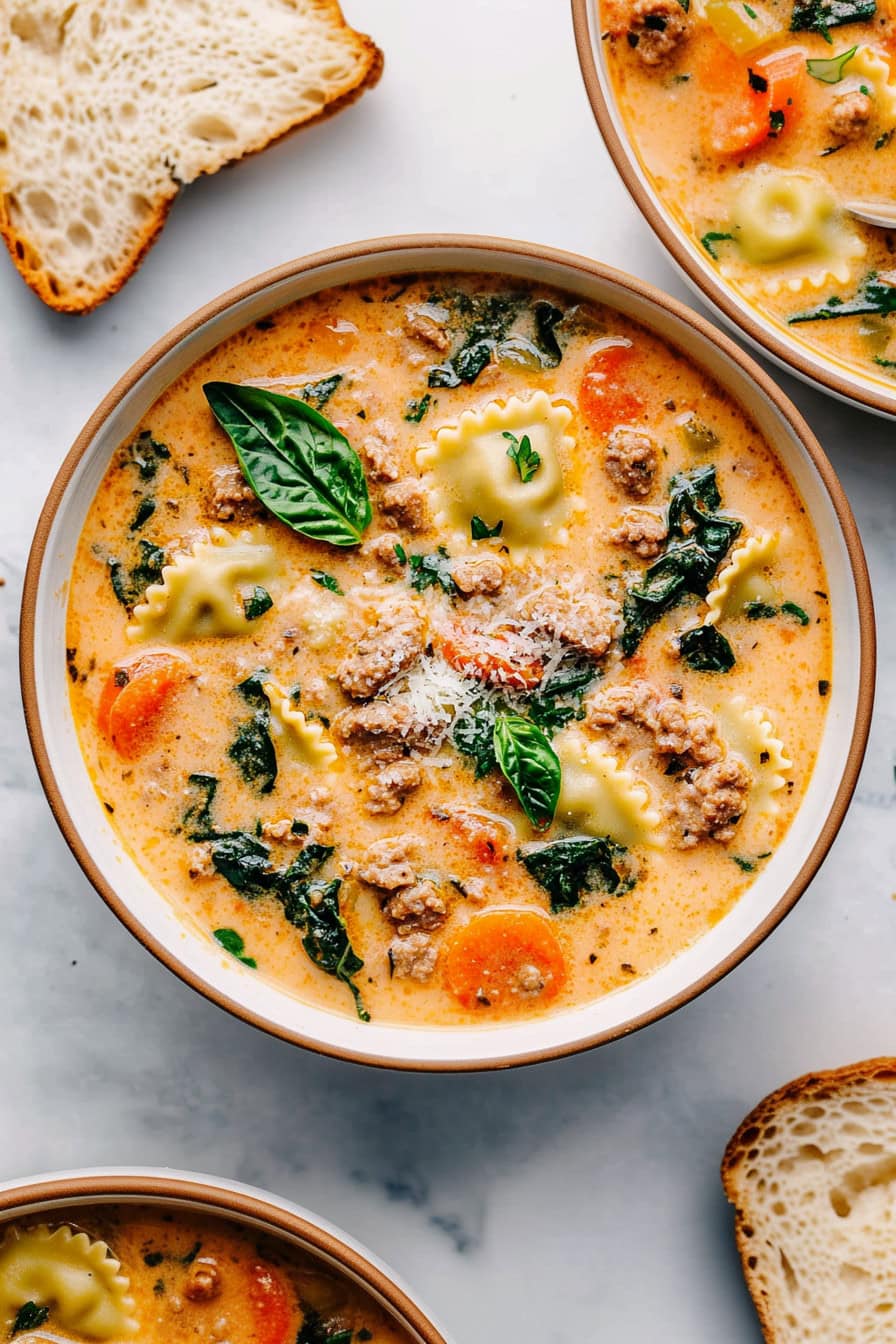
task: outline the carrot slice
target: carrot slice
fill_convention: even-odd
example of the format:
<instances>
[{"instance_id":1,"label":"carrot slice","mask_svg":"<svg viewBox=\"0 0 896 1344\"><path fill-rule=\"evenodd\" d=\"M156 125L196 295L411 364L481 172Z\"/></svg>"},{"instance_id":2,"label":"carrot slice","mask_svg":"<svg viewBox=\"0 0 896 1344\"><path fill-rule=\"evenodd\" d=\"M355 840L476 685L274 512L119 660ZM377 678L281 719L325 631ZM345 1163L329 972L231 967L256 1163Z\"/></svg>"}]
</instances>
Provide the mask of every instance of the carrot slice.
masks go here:
<instances>
[{"instance_id":1,"label":"carrot slice","mask_svg":"<svg viewBox=\"0 0 896 1344\"><path fill-rule=\"evenodd\" d=\"M270 1263L260 1261L250 1264L248 1297L254 1326L253 1344L285 1344L293 1332L294 1314L291 1298L282 1275Z\"/></svg>"},{"instance_id":2,"label":"carrot slice","mask_svg":"<svg viewBox=\"0 0 896 1344\"><path fill-rule=\"evenodd\" d=\"M191 666L186 659L173 653L156 652L142 655L128 663L117 665L113 670L103 690L98 708L97 719L100 730L110 738L121 756L129 760L139 755L149 741L161 715L175 690L190 676Z\"/></svg>"},{"instance_id":3,"label":"carrot slice","mask_svg":"<svg viewBox=\"0 0 896 1344\"><path fill-rule=\"evenodd\" d=\"M704 58L700 85L710 93L712 105L709 139L710 146L716 154L726 156L743 154L765 142L771 134L778 135L792 125L802 108L806 69L804 48L790 47L746 63L720 44L713 46L711 59Z\"/></svg>"},{"instance_id":4,"label":"carrot slice","mask_svg":"<svg viewBox=\"0 0 896 1344\"><path fill-rule=\"evenodd\" d=\"M630 344L607 345L593 354L587 363L580 387L579 408L592 428L602 433L608 433L617 425L629 423L640 415L644 408L644 401L635 390L636 353Z\"/></svg>"},{"instance_id":5,"label":"carrot slice","mask_svg":"<svg viewBox=\"0 0 896 1344\"><path fill-rule=\"evenodd\" d=\"M566 981L566 965L561 947L547 917L532 910L516 909L488 910L473 917L453 938L446 949L443 962L445 981L451 993L466 1008L486 1007L504 1008L538 999L542 1004L556 998Z\"/></svg>"},{"instance_id":6,"label":"carrot slice","mask_svg":"<svg viewBox=\"0 0 896 1344\"><path fill-rule=\"evenodd\" d=\"M468 677L492 685L525 690L534 689L541 681L543 674L543 662L531 650L530 646L512 631L501 632L491 635L455 626L441 639L441 652L447 663L457 671Z\"/></svg>"}]
</instances>

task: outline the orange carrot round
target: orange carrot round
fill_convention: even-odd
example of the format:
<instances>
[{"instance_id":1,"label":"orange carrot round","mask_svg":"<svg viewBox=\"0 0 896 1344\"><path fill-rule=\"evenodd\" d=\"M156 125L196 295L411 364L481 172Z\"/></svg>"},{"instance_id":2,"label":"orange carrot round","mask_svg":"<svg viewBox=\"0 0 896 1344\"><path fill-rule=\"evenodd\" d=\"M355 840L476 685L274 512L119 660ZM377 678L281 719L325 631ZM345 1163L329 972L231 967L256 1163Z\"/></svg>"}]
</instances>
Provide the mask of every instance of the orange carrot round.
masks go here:
<instances>
[{"instance_id":1,"label":"orange carrot round","mask_svg":"<svg viewBox=\"0 0 896 1344\"><path fill-rule=\"evenodd\" d=\"M601 433L608 433L618 425L630 423L640 415L644 408L644 401L635 390L635 373L636 353L630 344L606 345L593 354L586 365L579 392L579 408L591 427Z\"/></svg>"},{"instance_id":2,"label":"orange carrot round","mask_svg":"<svg viewBox=\"0 0 896 1344\"><path fill-rule=\"evenodd\" d=\"M720 43L712 48L712 58L706 61L701 72L701 86L710 93L713 105L709 121L709 145L716 154L727 156L743 154L762 144L772 135L779 135L792 126L802 108L806 74L806 53L802 47L791 47L745 62Z\"/></svg>"},{"instance_id":3,"label":"orange carrot round","mask_svg":"<svg viewBox=\"0 0 896 1344\"><path fill-rule=\"evenodd\" d=\"M453 937L444 954L443 969L448 989L464 1008L507 1008L537 999L543 1004L555 998L566 981L566 966L561 946L547 916L530 909L494 909L476 915Z\"/></svg>"},{"instance_id":4,"label":"orange carrot round","mask_svg":"<svg viewBox=\"0 0 896 1344\"><path fill-rule=\"evenodd\" d=\"M141 655L127 663L117 665L109 676L100 698L97 715L99 729L109 737L122 757L130 759L140 754L149 741L161 715L175 690L190 676L191 666L185 658L173 653L159 651Z\"/></svg>"},{"instance_id":5,"label":"orange carrot round","mask_svg":"<svg viewBox=\"0 0 896 1344\"><path fill-rule=\"evenodd\" d=\"M530 646L511 631L489 635L455 626L441 639L441 653L451 667L469 677L492 685L525 690L534 689L542 680L543 666L541 659L531 651Z\"/></svg>"},{"instance_id":6,"label":"orange carrot round","mask_svg":"<svg viewBox=\"0 0 896 1344\"><path fill-rule=\"evenodd\" d=\"M283 1277L274 1266L266 1262L260 1261L250 1264L248 1298L252 1314L254 1329L252 1344L285 1344L292 1334L295 1323L292 1301Z\"/></svg>"}]
</instances>

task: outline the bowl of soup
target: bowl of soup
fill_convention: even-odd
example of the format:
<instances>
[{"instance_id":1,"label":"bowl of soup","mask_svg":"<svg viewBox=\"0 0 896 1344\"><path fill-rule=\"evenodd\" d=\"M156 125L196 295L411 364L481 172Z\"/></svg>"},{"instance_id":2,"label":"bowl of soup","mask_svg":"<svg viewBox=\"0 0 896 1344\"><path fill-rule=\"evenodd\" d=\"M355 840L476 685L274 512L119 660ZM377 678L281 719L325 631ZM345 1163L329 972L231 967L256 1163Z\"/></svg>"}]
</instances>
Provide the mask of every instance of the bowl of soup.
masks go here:
<instances>
[{"instance_id":1,"label":"bowl of soup","mask_svg":"<svg viewBox=\"0 0 896 1344\"><path fill-rule=\"evenodd\" d=\"M122 1344L134 1338L145 1344L186 1344L199 1338L221 1342L248 1339L266 1344L346 1344L359 1340L377 1344L447 1344L447 1340L392 1273L361 1247L307 1210L250 1187L192 1174L140 1168L54 1174L0 1185L0 1325L21 1344Z\"/></svg>"},{"instance_id":2,"label":"bowl of soup","mask_svg":"<svg viewBox=\"0 0 896 1344\"><path fill-rule=\"evenodd\" d=\"M768 378L707 323L648 287L588 260L512 242L421 238L368 243L300 260L233 291L171 333L127 375L90 420L58 475L38 527L26 583L22 637L25 712L41 778L66 839L95 887L146 947L197 989L250 1022L327 1053L391 1066L453 1069L506 1065L564 1053L626 1033L694 996L753 948L800 895L832 841L853 788L868 726L873 679L873 619L861 547L844 495L812 434Z\"/></svg>"},{"instance_id":3,"label":"bowl of soup","mask_svg":"<svg viewBox=\"0 0 896 1344\"><path fill-rule=\"evenodd\" d=\"M881 415L896 416L896 193L896 27L887 4L869 0L761 0L572 0L576 40L588 96L609 153L637 205L692 287L760 349L810 383Z\"/></svg>"}]
</instances>

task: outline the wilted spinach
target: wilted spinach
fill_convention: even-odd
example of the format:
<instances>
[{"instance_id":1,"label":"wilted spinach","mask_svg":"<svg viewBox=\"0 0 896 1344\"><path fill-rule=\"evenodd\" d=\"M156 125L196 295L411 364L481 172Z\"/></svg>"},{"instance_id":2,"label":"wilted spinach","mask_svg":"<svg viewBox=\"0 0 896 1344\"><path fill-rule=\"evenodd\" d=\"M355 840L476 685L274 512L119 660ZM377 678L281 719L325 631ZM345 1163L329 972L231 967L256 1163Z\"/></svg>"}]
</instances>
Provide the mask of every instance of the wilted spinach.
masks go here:
<instances>
[{"instance_id":1,"label":"wilted spinach","mask_svg":"<svg viewBox=\"0 0 896 1344\"><path fill-rule=\"evenodd\" d=\"M864 279L855 295L849 299L842 299L835 295L831 296L820 305L788 319L790 324L822 320L831 320L846 317L871 314L887 316L896 313L896 285L881 280L876 272L870 272Z\"/></svg>"},{"instance_id":2,"label":"wilted spinach","mask_svg":"<svg viewBox=\"0 0 896 1344\"><path fill-rule=\"evenodd\" d=\"M683 660L687 666L693 670L707 672L726 673L734 667L736 661L730 642L713 626L702 626L689 630L679 637L679 649Z\"/></svg>"},{"instance_id":3,"label":"wilted spinach","mask_svg":"<svg viewBox=\"0 0 896 1344\"><path fill-rule=\"evenodd\" d=\"M162 570L167 561L166 553L162 548L147 540L141 538L137 544L136 563L130 567L120 560L109 558L108 563L110 581L116 598L126 610L130 611L143 600L147 587L162 582Z\"/></svg>"},{"instance_id":4,"label":"wilted spinach","mask_svg":"<svg viewBox=\"0 0 896 1344\"><path fill-rule=\"evenodd\" d=\"M584 893L592 891L620 895L632 888L635 879L620 869L620 861L627 853L626 849L608 837L577 837L573 836L519 850L516 856L537 883L549 893L553 914L578 905Z\"/></svg>"}]
</instances>

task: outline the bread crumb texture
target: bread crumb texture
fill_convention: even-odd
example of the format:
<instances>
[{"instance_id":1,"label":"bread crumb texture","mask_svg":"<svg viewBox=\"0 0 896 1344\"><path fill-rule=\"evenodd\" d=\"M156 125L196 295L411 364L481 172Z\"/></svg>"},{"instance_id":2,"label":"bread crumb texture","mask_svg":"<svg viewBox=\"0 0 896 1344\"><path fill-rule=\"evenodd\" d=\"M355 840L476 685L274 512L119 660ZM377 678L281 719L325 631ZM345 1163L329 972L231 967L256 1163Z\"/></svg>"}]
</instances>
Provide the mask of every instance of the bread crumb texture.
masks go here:
<instances>
[{"instance_id":1,"label":"bread crumb texture","mask_svg":"<svg viewBox=\"0 0 896 1344\"><path fill-rule=\"evenodd\" d=\"M746 1279L769 1344L891 1344L896 1338L896 1060L889 1057L799 1079L766 1098L745 1120L728 1146L722 1166L723 1184L736 1213L736 1236Z\"/></svg>"},{"instance_id":2,"label":"bread crumb texture","mask_svg":"<svg viewBox=\"0 0 896 1344\"><path fill-rule=\"evenodd\" d=\"M47 304L62 311L81 312L94 308L126 282L160 231L179 187L265 146L294 128L336 111L378 81L383 57L373 41L346 25L336 0L121 0L0 0L0 231L22 276Z\"/></svg>"}]
</instances>

